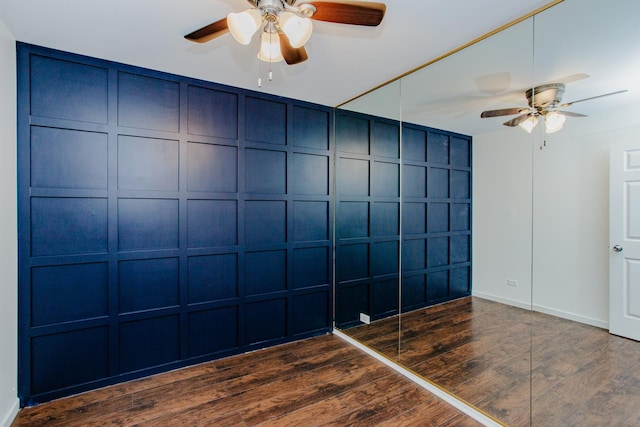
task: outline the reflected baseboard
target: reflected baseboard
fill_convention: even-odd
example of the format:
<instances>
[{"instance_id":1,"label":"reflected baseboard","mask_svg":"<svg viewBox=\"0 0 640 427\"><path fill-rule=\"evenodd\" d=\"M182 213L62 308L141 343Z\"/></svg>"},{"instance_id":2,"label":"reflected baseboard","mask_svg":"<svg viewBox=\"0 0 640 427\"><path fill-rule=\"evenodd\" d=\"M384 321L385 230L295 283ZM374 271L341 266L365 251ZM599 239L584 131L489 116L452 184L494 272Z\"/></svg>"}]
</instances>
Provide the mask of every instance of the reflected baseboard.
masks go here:
<instances>
[{"instance_id":1,"label":"reflected baseboard","mask_svg":"<svg viewBox=\"0 0 640 427\"><path fill-rule=\"evenodd\" d=\"M531 304L528 302L519 301L481 292L476 292L474 291L472 296L528 310L530 310L573 321L608 330L609 328L609 322L569 312L537 304Z\"/></svg>"}]
</instances>

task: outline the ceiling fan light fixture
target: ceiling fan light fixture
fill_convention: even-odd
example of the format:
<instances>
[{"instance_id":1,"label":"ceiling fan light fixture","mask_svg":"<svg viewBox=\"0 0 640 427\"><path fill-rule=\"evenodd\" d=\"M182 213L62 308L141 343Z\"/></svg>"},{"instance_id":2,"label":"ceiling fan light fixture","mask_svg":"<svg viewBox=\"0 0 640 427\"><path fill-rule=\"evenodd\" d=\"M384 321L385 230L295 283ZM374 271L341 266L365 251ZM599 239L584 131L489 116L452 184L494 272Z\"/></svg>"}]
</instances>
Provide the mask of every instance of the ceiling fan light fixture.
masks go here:
<instances>
[{"instance_id":1,"label":"ceiling fan light fixture","mask_svg":"<svg viewBox=\"0 0 640 427\"><path fill-rule=\"evenodd\" d=\"M545 127L546 133L554 133L562 129L564 124L566 120L566 116L554 111L553 111L545 115Z\"/></svg>"},{"instance_id":2,"label":"ceiling fan light fixture","mask_svg":"<svg viewBox=\"0 0 640 427\"><path fill-rule=\"evenodd\" d=\"M292 47L295 48L301 48L309 39L313 29L312 21L308 18L299 16L289 11L284 11L279 14L278 21L280 28L287 36Z\"/></svg>"},{"instance_id":3,"label":"ceiling fan light fixture","mask_svg":"<svg viewBox=\"0 0 640 427\"><path fill-rule=\"evenodd\" d=\"M262 24L262 16L259 10L254 8L251 8L239 13L229 13L227 17L227 24L230 32L236 41L243 45L248 45L250 42L253 36Z\"/></svg>"},{"instance_id":4,"label":"ceiling fan light fixture","mask_svg":"<svg viewBox=\"0 0 640 427\"><path fill-rule=\"evenodd\" d=\"M259 59L263 61L272 63L277 62L284 60L281 52L280 45L280 38L277 32L264 31L262 34L261 39L260 49L257 55Z\"/></svg>"},{"instance_id":5,"label":"ceiling fan light fixture","mask_svg":"<svg viewBox=\"0 0 640 427\"><path fill-rule=\"evenodd\" d=\"M528 133L531 133L535 127L538 123L538 119L535 115L531 115L524 121L519 124L519 125L522 129Z\"/></svg>"}]
</instances>

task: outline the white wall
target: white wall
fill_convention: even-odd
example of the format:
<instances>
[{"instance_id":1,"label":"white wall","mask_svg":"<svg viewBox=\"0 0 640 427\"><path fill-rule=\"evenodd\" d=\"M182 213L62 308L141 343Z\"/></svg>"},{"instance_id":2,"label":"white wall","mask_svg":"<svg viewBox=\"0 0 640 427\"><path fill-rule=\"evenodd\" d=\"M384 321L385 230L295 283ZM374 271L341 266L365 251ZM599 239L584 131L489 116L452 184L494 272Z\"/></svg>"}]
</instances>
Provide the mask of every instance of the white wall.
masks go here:
<instances>
[{"instance_id":1,"label":"white wall","mask_svg":"<svg viewBox=\"0 0 640 427\"><path fill-rule=\"evenodd\" d=\"M530 307L531 283L531 235L532 149L531 136L523 132L515 132L512 128L491 133L475 136L473 140L473 182L472 251L473 269L472 286L474 295L522 307ZM517 286L507 286L507 280L517 280Z\"/></svg>"},{"instance_id":2,"label":"white wall","mask_svg":"<svg viewBox=\"0 0 640 427\"><path fill-rule=\"evenodd\" d=\"M16 63L15 40L0 19L0 199L2 203L0 210L0 378L0 425L9 425L17 412L18 407L17 392L17 215L17 192L16 169L17 157L16 144Z\"/></svg>"},{"instance_id":3,"label":"white wall","mask_svg":"<svg viewBox=\"0 0 640 427\"><path fill-rule=\"evenodd\" d=\"M615 141L636 138L640 131L639 109L627 107L618 111L602 112L587 119L570 119L560 132L546 136L547 146L540 150L544 135L539 133L532 138L517 128L474 137L473 264L473 288L476 295L516 305L530 305L536 310L604 328L608 328L609 256L609 196L608 192L609 170L609 146ZM533 288L529 289L529 261L533 242ZM506 285L506 279L519 280L518 289ZM533 200L533 228L530 223L531 202ZM531 185L532 155L533 159L533 199Z\"/></svg>"}]
</instances>

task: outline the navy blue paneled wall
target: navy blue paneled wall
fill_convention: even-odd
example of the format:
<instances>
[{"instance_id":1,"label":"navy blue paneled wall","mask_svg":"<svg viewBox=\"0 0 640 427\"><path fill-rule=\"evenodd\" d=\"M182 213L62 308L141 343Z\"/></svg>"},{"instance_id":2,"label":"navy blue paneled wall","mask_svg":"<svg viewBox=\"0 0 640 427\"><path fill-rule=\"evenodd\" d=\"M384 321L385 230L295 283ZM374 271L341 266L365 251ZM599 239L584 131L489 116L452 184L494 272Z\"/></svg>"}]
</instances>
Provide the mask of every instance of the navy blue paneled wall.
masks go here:
<instances>
[{"instance_id":1,"label":"navy blue paneled wall","mask_svg":"<svg viewBox=\"0 0 640 427\"><path fill-rule=\"evenodd\" d=\"M332 176L333 172L332 113L328 108L21 44L18 49L19 111L19 393L24 405L189 364L330 331L332 315Z\"/></svg>"},{"instance_id":2,"label":"navy blue paneled wall","mask_svg":"<svg viewBox=\"0 0 640 427\"><path fill-rule=\"evenodd\" d=\"M470 294L471 184L471 137L410 124L403 124L401 129L398 122L346 111L338 111L336 115L337 203L336 226L336 325L343 328L359 324L361 312L373 320L397 314L400 304L403 311L419 308Z\"/></svg>"}]
</instances>

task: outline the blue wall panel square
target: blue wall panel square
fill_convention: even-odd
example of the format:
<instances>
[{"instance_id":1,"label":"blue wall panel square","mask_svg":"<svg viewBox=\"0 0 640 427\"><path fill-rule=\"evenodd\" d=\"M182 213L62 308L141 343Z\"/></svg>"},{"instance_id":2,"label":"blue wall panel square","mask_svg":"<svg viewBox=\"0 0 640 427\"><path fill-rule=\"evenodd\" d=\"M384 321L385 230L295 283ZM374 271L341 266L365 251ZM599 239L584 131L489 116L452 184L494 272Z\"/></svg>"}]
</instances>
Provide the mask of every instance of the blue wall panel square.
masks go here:
<instances>
[{"instance_id":1,"label":"blue wall panel square","mask_svg":"<svg viewBox=\"0 0 640 427\"><path fill-rule=\"evenodd\" d=\"M450 241L451 258L450 262L453 264L467 262L470 260L470 240L468 235L461 235L457 236L451 236Z\"/></svg>"},{"instance_id":2,"label":"blue wall panel square","mask_svg":"<svg viewBox=\"0 0 640 427\"><path fill-rule=\"evenodd\" d=\"M199 247L211 247L234 246L238 243L237 221L238 213L237 202L234 200L188 200L187 205L187 227L188 247L192 248Z\"/></svg>"},{"instance_id":3,"label":"blue wall panel square","mask_svg":"<svg viewBox=\"0 0 640 427\"><path fill-rule=\"evenodd\" d=\"M264 301L246 304L246 312L245 335L248 343L256 343L279 338L286 336L287 332L287 306L286 299L276 299L274 300Z\"/></svg>"},{"instance_id":4,"label":"blue wall panel square","mask_svg":"<svg viewBox=\"0 0 640 427\"><path fill-rule=\"evenodd\" d=\"M96 253L107 251L107 199L91 198L35 198L31 198L31 246L32 256Z\"/></svg>"},{"instance_id":5,"label":"blue wall panel square","mask_svg":"<svg viewBox=\"0 0 640 427\"><path fill-rule=\"evenodd\" d=\"M403 152L403 159L412 161L425 162L426 160L426 131L408 127L404 127L402 136Z\"/></svg>"},{"instance_id":6,"label":"blue wall panel square","mask_svg":"<svg viewBox=\"0 0 640 427\"><path fill-rule=\"evenodd\" d=\"M250 141L284 145L287 141L287 105L284 103L251 97L246 97L245 106L245 115L248 119L245 121L246 139Z\"/></svg>"},{"instance_id":7,"label":"blue wall panel square","mask_svg":"<svg viewBox=\"0 0 640 427\"><path fill-rule=\"evenodd\" d=\"M471 166L470 140L465 138L455 137L450 137L450 164L453 166L463 167L467 167Z\"/></svg>"},{"instance_id":8,"label":"blue wall panel square","mask_svg":"<svg viewBox=\"0 0 640 427\"><path fill-rule=\"evenodd\" d=\"M201 256L193 256L188 258L187 267L187 274L188 302L191 304L233 298L238 296L238 261L237 254L233 253L231 254L225 254Z\"/></svg>"},{"instance_id":9,"label":"blue wall panel square","mask_svg":"<svg viewBox=\"0 0 640 427\"><path fill-rule=\"evenodd\" d=\"M352 196L369 196L369 162L365 160L351 159L341 158L339 161L339 176L337 180L337 187L339 195Z\"/></svg>"},{"instance_id":10,"label":"blue wall panel square","mask_svg":"<svg viewBox=\"0 0 640 427\"><path fill-rule=\"evenodd\" d=\"M470 273L470 269L467 267L461 267L459 268L452 268L450 271L450 291L451 295L456 296L468 295L471 290Z\"/></svg>"},{"instance_id":11,"label":"blue wall panel square","mask_svg":"<svg viewBox=\"0 0 640 427\"><path fill-rule=\"evenodd\" d=\"M369 244L353 244L351 245L345 245L338 247L337 266L337 273L338 281L344 281L365 278L369 276Z\"/></svg>"},{"instance_id":12,"label":"blue wall panel square","mask_svg":"<svg viewBox=\"0 0 640 427\"><path fill-rule=\"evenodd\" d=\"M251 295L264 294L274 292L282 291L287 289L287 253L283 250L275 251L247 252L245 256L245 295Z\"/></svg>"},{"instance_id":13,"label":"blue wall panel square","mask_svg":"<svg viewBox=\"0 0 640 427\"><path fill-rule=\"evenodd\" d=\"M391 236L397 236L399 232L399 203L381 202L374 202L372 205L372 217L371 219L372 229L371 233L373 237Z\"/></svg>"},{"instance_id":14,"label":"blue wall panel square","mask_svg":"<svg viewBox=\"0 0 640 427\"><path fill-rule=\"evenodd\" d=\"M371 155L393 158L399 158L399 140L400 142L399 127L397 124L381 122L377 121L373 123L371 149Z\"/></svg>"},{"instance_id":15,"label":"blue wall panel square","mask_svg":"<svg viewBox=\"0 0 640 427\"><path fill-rule=\"evenodd\" d=\"M31 126L31 186L45 188L100 189L107 189L107 135L108 134Z\"/></svg>"},{"instance_id":16,"label":"blue wall panel square","mask_svg":"<svg viewBox=\"0 0 640 427\"><path fill-rule=\"evenodd\" d=\"M359 323L359 313L370 314L369 301L369 284L361 284L356 286L338 287L336 291L335 304L335 313L336 323L338 327L348 324Z\"/></svg>"},{"instance_id":17,"label":"blue wall panel square","mask_svg":"<svg viewBox=\"0 0 640 427\"><path fill-rule=\"evenodd\" d=\"M118 204L118 227L119 251L177 248L179 243L178 208L178 200L164 199L119 199Z\"/></svg>"},{"instance_id":18,"label":"blue wall panel square","mask_svg":"<svg viewBox=\"0 0 640 427\"><path fill-rule=\"evenodd\" d=\"M429 302L433 301L440 300L449 296L449 270L442 270L444 271L433 272L427 274L427 298Z\"/></svg>"},{"instance_id":19,"label":"blue wall panel square","mask_svg":"<svg viewBox=\"0 0 640 427\"><path fill-rule=\"evenodd\" d=\"M286 202L282 201L247 201L245 204L245 242L248 244L262 244L285 243L287 239L286 228L287 221L286 208Z\"/></svg>"},{"instance_id":20,"label":"blue wall panel square","mask_svg":"<svg viewBox=\"0 0 640 427\"><path fill-rule=\"evenodd\" d=\"M177 306L179 302L179 264L177 258L165 258L163 259L153 259L126 261L120 261L118 265L118 279L119 313L123 313L168 307Z\"/></svg>"},{"instance_id":21,"label":"blue wall panel square","mask_svg":"<svg viewBox=\"0 0 640 427\"><path fill-rule=\"evenodd\" d=\"M176 82L135 74L120 72L118 78L118 122L119 126L174 132L179 132L180 116L180 85Z\"/></svg>"},{"instance_id":22,"label":"blue wall panel square","mask_svg":"<svg viewBox=\"0 0 640 427\"><path fill-rule=\"evenodd\" d=\"M422 234L426 233L426 203L403 203L403 234L407 235L414 234Z\"/></svg>"},{"instance_id":23,"label":"blue wall panel square","mask_svg":"<svg viewBox=\"0 0 640 427\"><path fill-rule=\"evenodd\" d=\"M442 266L449 264L449 237L435 237L427 239L427 268L437 267Z\"/></svg>"},{"instance_id":24,"label":"blue wall panel square","mask_svg":"<svg viewBox=\"0 0 640 427\"><path fill-rule=\"evenodd\" d=\"M339 114L336 124L336 147L339 152L344 152L368 155L370 151L369 128L369 120L352 116Z\"/></svg>"},{"instance_id":25,"label":"blue wall panel square","mask_svg":"<svg viewBox=\"0 0 640 427\"><path fill-rule=\"evenodd\" d=\"M31 326L38 326L98 317L108 315L108 269L106 263L90 263L88 264L80 264L40 267L33 267L31 277Z\"/></svg>"},{"instance_id":26,"label":"blue wall panel square","mask_svg":"<svg viewBox=\"0 0 640 427\"><path fill-rule=\"evenodd\" d=\"M179 155L178 141L127 136L118 136L118 188L128 190L154 190L177 191L179 187Z\"/></svg>"},{"instance_id":27,"label":"blue wall panel square","mask_svg":"<svg viewBox=\"0 0 640 427\"><path fill-rule=\"evenodd\" d=\"M414 276L404 277L402 281L402 298L403 308L408 308L417 306L421 306L427 303L426 286L426 276L423 274Z\"/></svg>"},{"instance_id":28,"label":"blue wall panel square","mask_svg":"<svg viewBox=\"0 0 640 427\"><path fill-rule=\"evenodd\" d=\"M373 162L372 196L395 197L399 197L399 165L393 163Z\"/></svg>"},{"instance_id":29,"label":"blue wall panel square","mask_svg":"<svg viewBox=\"0 0 640 427\"><path fill-rule=\"evenodd\" d=\"M292 304L293 330L294 335L329 327L329 295L327 291L295 296L294 295Z\"/></svg>"},{"instance_id":30,"label":"blue wall panel square","mask_svg":"<svg viewBox=\"0 0 640 427\"><path fill-rule=\"evenodd\" d=\"M285 152L266 150L247 149L245 152L245 188L247 193L278 194L286 194L287 161Z\"/></svg>"},{"instance_id":31,"label":"blue wall panel square","mask_svg":"<svg viewBox=\"0 0 640 427\"><path fill-rule=\"evenodd\" d=\"M238 323L238 310L236 306L200 311L189 313L188 318L188 357L194 357L237 348L239 344L237 325Z\"/></svg>"},{"instance_id":32,"label":"blue wall panel square","mask_svg":"<svg viewBox=\"0 0 640 427\"><path fill-rule=\"evenodd\" d=\"M237 180L238 160L238 151L236 147L209 144L193 143L188 143L187 154L187 185L188 191L201 192L234 193L238 190Z\"/></svg>"},{"instance_id":33,"label":"blue wall panel square","mask_svg":"<svg viewBox=\"0 0 640 427\"><path fill-rule=\"evenodd\" d=\"M108 331L106 327L99 327L42 336L33 338L31 342L32 356L32 375L31 379L32 393L36 394L105 378L109 375Z\"/></svg>"},{"instance_id":34,"label":"blue wall panel square","mask_svg":"<svg viewBox=\"0 0 640 427\"><path fill-rule=\"evenodd\" d=\"M313 248L298 248L293 250L293 278L292 289L301 288L329 284L329 251L327 247L315 247Z\"/></svg>"},{"instance_id":35,"label":"blue wall panel square","mask_svg":"<svg viewBox=\"0 0 640 427\"><path fill-rule=\"evenodd\" d=\"M104 68L34 55L32 54L30 64L30 75L31 91L30 95L31 107L31 115L96 123L107 123L108 109L107 101L108 93L108 70Z\"/></svg>"},{"instance_id":36,"label":"blue wall panel square","mask_svg":"<svg viewBox=\"0 0 640 427\"><path fill-rule=\"evenodd\" d=\"M451 170L451 197L459 199L469 199L471 194L470 187L470 173L465 171Z\"/></svg>"},{"instance_id":37,"label":"blue wall panel square","mask_svg":"<svg viewBox=\"0 0 640 427\"><path fill-rule=\"evenodd\" d=\"M291 180L294 194L313 195L329 195L329 156L312 155L295 153L293 157L293 176Z\"/></svg>"},{"instance_id":38,"label":"blue wall panel square","mask_svg":"<svg viewBox=\"0 0 640 427\"><path fill-rule=\"evenodd\" d=\"M445 134L429 131L427 135L427 161L431 163L449 164L449 136Z\"/></svg>"},{"instance_id":39,"label":"blue wall panel square","mask_svg":"<svg viewBox=\"0 0 640 427\"><path fill-rule=\"evenodd\" d=\"M179 316L165 316L148 319L121 323L119 330L119 361L120 371L124 373L160 365L178 360L179 356Z\"/></svg>"},{"instance_id":40,"label":"blue wall panel square","mask_svg":"<svg viewBox=\"0 0 640 427\"><path fill-rule=\"evenodd\" d=\"M402 247L402 271L423 270L426 266L426 248L425 239L412 239L410 240L404 240Z\"/></svg>"},{"instance_id":41,"label":"blue wall panel square","mask_svg":"<svg viewBox=\"0 0 640 427\"><path fill-rule=\"evenodd\" d=\"M403 170L403 187L402 191L404 197L426 198L427 194L427 181L426 168L421 166L404 165Z\"/></svg>"},{"instance_id":42,"label":"blue wall panel square","mask_svg":"<svg viewBox=\"0 0 640 427\"><path fill-rule=\"evenodd\" d=\"M463 231L470 230L470 204L466 203L451 203L451 215L450 219L451 223L451 231Z\"/></svg>"},{"instance_id":43,"label":"blue wall panel square","mask_svg":"<svg viewBox=\"0 0 640 427\"><path fill-rule=\"evenodd\" d=\"M292 140L294 146L325 150L329 150L329 112L298 106L293 106L293 113Z\"/></svg>"},{"instance_id":44,"label":"blue wall panel square","mask_svg":"<svg viewBox=\"0 0 640 427\"><path fill-rule=\"evenodd\" d=\"M429 233L438 232L445 232L449 231L449 203L444 203L434 202L428 204L427 211L427 230Z\"/></svg>"},{"instance_id":45,"label":"blue wall panel square","mask_svg":"<svg viewBox=\"0 0 640 427\"><path fill-rule=\"evenodd\" d=\"M373 244L372 263L372 275L377 276L396 273L399 271L399 245L397 241L390 242L378 242Z\"/></svg>"},{"instance_id":46,"label":"blue wall panel square","mask_svg":"<svg viewBox=\"0 0 640 427\"><path fill-rule=\"evenodd\" d=\"M371 314L369 315L374 316L392 313L397 313L399 301L399 283L397 279L390 279L392 280L375 281L370 284Z\"/></svg>"},{"instance_id":47,"label":"blue wall panel square","mask_svg":"<svg viewBox=\"0 0 640 427\"><path fill-rule=\"evenodd\" d=\"M429 168L427 174L427 196L430 198L449 198L449 170L440 168Z\"/></svg>"},{"instance_id":48,"label":"blue wall panel square","mask_svg":"<svg viewBox=\"0 0 640 427\"><path fill-rule=\"evenodd\" d=\"M329 202L297 201L293 203L294 214L293 212L293 241L297 242L310 241L320 241L329 239Z\"/></svg>"},{"instance_id":49,"label":"blue wall panel square","mask_svg":"<svg viewBox=\"0 0 640 427\"><path fill-rule=\"evenodd\" d=\"M339 202L336 223L338 238L348 238L369 237L369 202Z\"/></svg>"},{"instance_id":50,"label":"blue wall panel square","mask_svg":"<svg viewBox=\"0 0 640 427\"><path fill-rule=\"evenodd\" d=\"M189 86L187 92L187 128L189 134L232 139L237 139L238 135L238 95L233 93L193 86Z\"/></svg>"}]
</instances>

